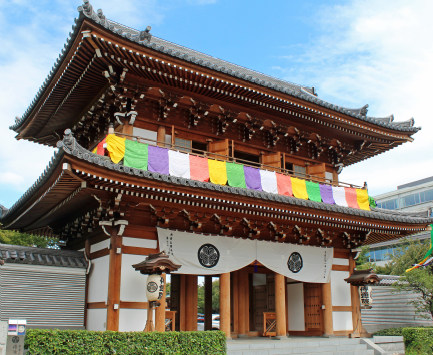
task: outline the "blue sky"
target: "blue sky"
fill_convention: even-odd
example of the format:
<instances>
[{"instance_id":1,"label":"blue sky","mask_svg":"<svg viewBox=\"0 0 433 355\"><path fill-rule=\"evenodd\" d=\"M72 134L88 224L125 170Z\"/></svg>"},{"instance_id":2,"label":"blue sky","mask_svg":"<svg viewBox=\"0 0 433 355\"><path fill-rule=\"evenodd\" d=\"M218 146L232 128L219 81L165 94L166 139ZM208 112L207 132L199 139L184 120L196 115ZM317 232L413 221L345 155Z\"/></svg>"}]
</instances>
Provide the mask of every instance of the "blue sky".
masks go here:
<instances>
[{"instance_id":1,"label":"blue sky","mask_svg":"<svg viewBox=\"0 0 433 355\"><path fill-rule=\"evenodd\" d=\"M340 180L362 185L367 180L371 194L383 193L394 189L399 184L433 175L433 162L430 156L432 120L430 106L430 87L433 77L433 24L430 17L433 12L433 2L420 0L411 2L395 0L307 1L186 0L182 1L134 0L90 0L95 10L101 7L108 18L137 29L151 25L153 35L264 73L309 86L315 86L321 98L347 107L358 108L368 103L370 116L386 116L393 113L397 121L414 117L417 126L422 126L423 130L415 136L415 142L406 144L387 153L343 170ZM60 1L0 0L0 72L2 76L0 88L0 194L0 204L10 207L33 183L44 169L53 153L54 149L23 141L17 142L8 127L13 124L15 116L22 115L51 69L63 46L76 16L80 1Z\"/></svg>"}]
</instances>

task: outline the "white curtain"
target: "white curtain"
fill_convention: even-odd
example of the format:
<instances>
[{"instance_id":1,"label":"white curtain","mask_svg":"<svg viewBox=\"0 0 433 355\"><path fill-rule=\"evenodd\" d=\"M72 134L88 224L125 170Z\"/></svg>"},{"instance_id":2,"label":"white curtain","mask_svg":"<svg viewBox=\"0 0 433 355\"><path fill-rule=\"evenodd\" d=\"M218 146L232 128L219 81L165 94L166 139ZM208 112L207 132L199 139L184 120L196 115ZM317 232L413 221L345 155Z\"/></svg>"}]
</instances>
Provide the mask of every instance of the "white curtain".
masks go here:
<instances>
[{"instance_id":1,"label":"white curtain","mask_svg":"<svg viewBox=\"0 0 433 355\"><path fill-rule=\"evenodd\" d=\"M164 250L175 263L183 265L177 272L181 274L190 274L201 275L218 274L230 272L240 269L255 261L256 257L256 241L248 239L236 238L213 235L212 236L191 232L176 231L167 229L157 228L158 232L159 246L160 251Z\"/></svg>"},{"instance_id":2,"label":"white curtain","mask_svg":"<svg viewBox=\"0 0 433 355\"><path fill-rule=\"evenodd\" d=\"M332 268L333 256L333 248L317 247L275 242L259 241L257 247L257 260L267 268L277 273L281 274L294 280L312 283L325 283L329 282L330 273Z\"/></svg>"},{"instance_id":3,"label":"white curtain","mask_svg":"<svg viewBox=\"0 0 433 355\"><path fill-rule=\"evenodd\" d=\"M333 248L315 247L284 243L271 242L196 233L157 228L160 251L164 250L175 263L183 265L176 273L185 274L206 275L233 272L250 264L256 260L269 269L297 281L316 283L328 283L332 267L333 257Z\"/></svg>"}]
</instances>

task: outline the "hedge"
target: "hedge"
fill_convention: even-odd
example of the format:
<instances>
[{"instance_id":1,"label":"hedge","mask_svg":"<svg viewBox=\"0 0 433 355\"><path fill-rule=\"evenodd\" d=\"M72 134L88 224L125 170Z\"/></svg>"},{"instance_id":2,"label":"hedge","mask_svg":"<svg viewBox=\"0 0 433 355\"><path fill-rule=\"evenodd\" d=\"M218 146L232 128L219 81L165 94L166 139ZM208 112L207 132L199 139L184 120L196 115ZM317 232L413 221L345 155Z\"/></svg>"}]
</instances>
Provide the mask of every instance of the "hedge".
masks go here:
<instances>
[{"instance_id":1,"label":"hedge","mask_svg":"<svg viewBox=\"0 0 433 355\"><path fill-rule=\"evenodd\" d=\"M403 334L406 351L406 354L411 355L416 355L420 354L425 355L433 355L433 328L423 328L403 328L402 333Z\"/></svg>"},{"instance_id":2,"label":"hedge","mask_svg":"<svg viewBox=\"0 0 433 355\"><path fill-rule=\"evenodd\" d=\"M198 355L204 354L215 355L226 354L226 338L224 333L220 331L178 332L129 332L72 330L38 329L29 329L26 336L25 345L31 355L103 355L107 354L136 355L169 355L173 354L180 355Z\"/></svg>"}]
</instances>

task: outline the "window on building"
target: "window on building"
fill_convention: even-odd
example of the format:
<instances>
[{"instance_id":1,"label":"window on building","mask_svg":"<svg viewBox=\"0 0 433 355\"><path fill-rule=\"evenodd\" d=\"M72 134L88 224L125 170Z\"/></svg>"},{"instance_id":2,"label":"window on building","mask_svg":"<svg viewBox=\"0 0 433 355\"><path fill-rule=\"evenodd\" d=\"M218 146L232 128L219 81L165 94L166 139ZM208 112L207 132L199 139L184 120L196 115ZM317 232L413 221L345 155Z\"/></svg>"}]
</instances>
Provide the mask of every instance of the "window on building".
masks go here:
<instances>
[{"instance_id":1,"label":"window on building","mask_svg":"<svg viewBox=\"0 0 433 355\"><path fill-rule=\"evenodd\" d=\"M196 154L202 154L207 151L207 144L202 142L192 141L192 152Z\"/></svg>"},{"instance_id":2,"label":"window on building","mask_svg":"<svg viewBox=\"0 0 433 355\"><path fill-rule=\"evenodd\" d=\"M243 151L238 151L235 149L234 153L234 157L238 160L239 158L239 163L260 167L260 156L248 153L242 152Z\"/></svg>"},{"instance_id":3,"label":"window on building","mask_svg":"<svg viewBox=\"0 0 433 355\"><path fill-rule=\"evenodd\" d=\"M192 142L193 141L180 138L175 138L175 149L178 149L187 152L191 153L192 149Z\"/></svg>"},{"instance_id":4,"label":"window on building","mask_svg":"<svg viewBox=\"0 0 433 355\"><path fill-rule=\"evenodd\" d=\"M294 165L293 166L294 175L299 177L301 178L305 178L306 176L306 167L302 166Z\"/></svg>"},{"instance_id":5,"label":"window on building","mask_svg":"<svg viewBox=\"0 0 433 355\"><path fill-rule=\"evenodd\" d=\"M404 205L405 206L411 206L415 204L416 204L415 195L413 194L411 195L405 196L403 197Z\"/></svg>"},{"instance_id":6,"label":"window on building","mask_svg":"<svg viewBox=\"0 0 433 355\"><path fill-rule=\"evenodd\" d=\"M399 199L392 199L394 200L390 200L377 203L378 207L381 208L392 210L393 210L399 207L398 200Z\"/></svg>"},{"instance_id":7,"label":"window on building","mask_svg":"<svg viewBox=\"0 0 433 355\"><path fill-rule=\"evenodd\" d=\"M433 201L433 189L425 191L424 192L425 201Z\"/></svg>"}]
</instances>

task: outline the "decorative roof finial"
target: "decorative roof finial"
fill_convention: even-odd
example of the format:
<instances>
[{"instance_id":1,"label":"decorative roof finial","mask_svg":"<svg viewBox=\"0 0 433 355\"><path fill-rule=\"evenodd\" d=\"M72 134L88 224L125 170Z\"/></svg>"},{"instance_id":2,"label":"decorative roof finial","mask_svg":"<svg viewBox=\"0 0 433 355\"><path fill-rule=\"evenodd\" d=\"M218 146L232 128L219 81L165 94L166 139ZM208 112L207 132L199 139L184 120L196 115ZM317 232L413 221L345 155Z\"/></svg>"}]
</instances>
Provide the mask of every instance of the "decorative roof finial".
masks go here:
<instances>
[{"instance_id":1,"label":"decorative roof finial","mask_svg":"<svg viewBox=\"0 0 433 355\"><path fill-rule=\"evenodd\" d=\"M150 43L152 36L152 34L150 34L151 26L147 26L145 30L140 32L139 39L141 41L148 40Z\"/></svg>"}]
</instances>

